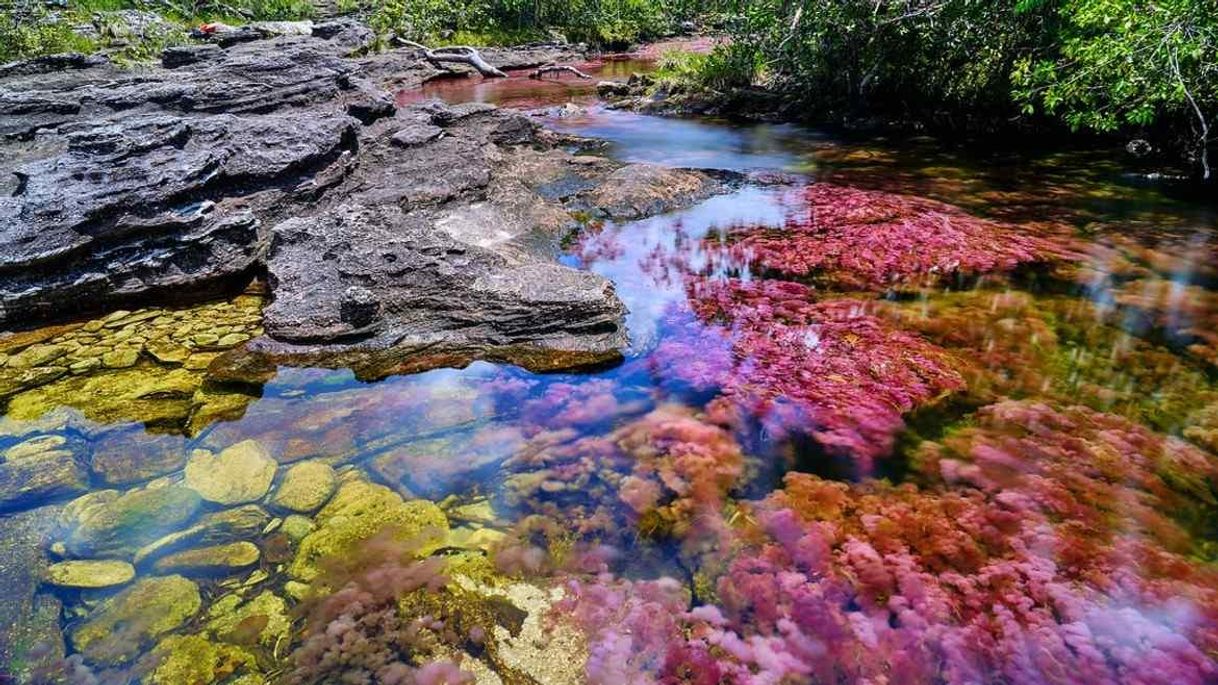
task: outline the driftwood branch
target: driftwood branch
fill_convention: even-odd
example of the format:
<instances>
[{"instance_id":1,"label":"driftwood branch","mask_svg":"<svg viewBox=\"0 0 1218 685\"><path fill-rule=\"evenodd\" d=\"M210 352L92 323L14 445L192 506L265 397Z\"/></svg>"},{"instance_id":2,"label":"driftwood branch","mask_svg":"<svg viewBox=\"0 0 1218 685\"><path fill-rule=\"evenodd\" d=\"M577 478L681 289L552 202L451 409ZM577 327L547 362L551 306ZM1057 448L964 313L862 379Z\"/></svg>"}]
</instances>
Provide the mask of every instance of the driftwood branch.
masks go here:
<instances>
[{"instance_id":1,"label":"driftwood branch","mask_svg":"<svg viewBox=\"0 0 1218 685\"><path fill-rule=\"evenodd\" d=\"M403 45L414 48L420 51L425 59L441 69L443 63L456 63L465 64L473 68L483 76L489 78L500 78L508 76L503 72L487 62L475 48L464 46L448 46L432 49L416 42L398 38L397 40Z\"/></svg>"},{"instance_id":2,"label":"driftwood branch","mask_svg":"<svg viewBox=\"0 0 1218 685\"><path fill-rule=\"evenodd\" d=\"M528 75L530 79L541 79L545 74L552 73L560 73L564 72L571 73L581 79L590 80L592 77L572 66L551 64L547 64L539 67Z\"/></svg>"}]
</instances>

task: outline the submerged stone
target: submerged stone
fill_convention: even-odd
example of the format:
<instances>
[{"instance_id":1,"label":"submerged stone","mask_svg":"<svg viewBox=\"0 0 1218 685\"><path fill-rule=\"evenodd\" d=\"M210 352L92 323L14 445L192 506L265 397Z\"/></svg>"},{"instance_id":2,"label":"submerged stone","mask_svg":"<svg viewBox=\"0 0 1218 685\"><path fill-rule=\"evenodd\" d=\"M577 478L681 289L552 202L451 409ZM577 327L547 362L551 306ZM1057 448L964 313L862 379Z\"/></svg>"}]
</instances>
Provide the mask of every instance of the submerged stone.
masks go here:
<instances>
[{"instance_id":1,"label":"submerged stone","mask_svg":"<svg viewBox=\"0 0 1218 685\"><path fill-rule=\"evenodd\" d=\"M247 540L228 544L187 550L167 555L158 560L153 566L154 570L160 573L180 573L186 575L221 575L231 573L256 564L261 556L261 552L257 546Z\"/></svg>"},{"instance_id":2,"label":"submerged stone","mask_svg":"<svg viewBox=\"0 0 1218 685\"><path fill-rule=\"evenodd\" d=\"M40 344L31 346L13 355L8 359L7 366L14 369L26 369L45 366L51 362L65 355L68 351L65 347L58 345L48 345Z\"/></svg>"},{"instance_id":3,"label":"submerged stone","mask_svg":"<svg viewBox=\"0 0 1218 685\"><path fill-rule=\"evenodd\" d=\"M265 496L269 489L278 465L257 441L247 440L226 448L217 455L203 450L196 450L185 467L185 485L197 492L208 501L229 505L255 501Z\"/></svg>"},{"instance_id":4,"label":"submerged stone","mask_svg":"<svg viewBox=\"0 0 1218 685\"><path fill-rule=\"evenodd\" d=\"M195 491L178 486L168 486L131 491L113 500L82 509L66 542L67 552L78 557L129 557L140 547L180 527L194 518L201 505L201 499Z\"/></svg>"},{"instance_id":5,"label":"submerged stone","mask_svg":"<svg viewBox=\"0 0 1218 685\"><path fill-rule=\"evenodd\" d=\"M317 515L318 528L303 539L288 572L295 578L311 582L320 572L318 564L324 557L348 552L355 544L370 538L383 530L392 531L396 539L415 541L424 550L440 543L447 533L448 523L442 511L432 502L425 500L404 501L401 496L386 487L355 479L341 485L331 501Z\"/></svg>"},{"instance_id":6,"label":"submerged stone","mask_svg":"<svg viewBox=\"0 0 1218 685\"><path fill-rule=\"evenodd\" d=\"M256 669L256 661L253 655L238 647L231 645L214 643L200 635L175 635L166 638L157 644L152 654L157 665L146 681L150 685L208 685L224 681L239 672Z\"/></svg>"},{"instance_id":7,"label":"submerged stone","mask_svg":"<svg viewBox=\"0 0 1218 685\"><path fill-rule=\"evenodd\" d=\"M158 637L183 625L199 611L202 602L198 588L191 580L176 575L143 579L97 606L82 622L70 630L69 637L74 648L95 663L109 666L122 665L134 659Z\"/></svg>"},{"instance_id":8,"label":"submerged stone","mask_svg":"<svg viewBox=\"0 0 1218 685\"><path fill-rule=\"evenodd\" d=\"M97 437L94 442L90 464L92 472L106 485L126 485L147 481L181 469L187 458L185 439L178 435L148 433L141 427L132 430L107 432Z\"/></svg>"},{"instance_id":9,"label":"submerged stone","mask_svg":"<svg viewBox=\"0 0 1218 685\"><path fill-rule=\"evenodd\" d=\"M249 539L259 535L270 520L270 515L257 505L246 505L236 508L212 513L202 517L198 523L188 528L162 537L140 548L134 556L134 563L138 566L154 561L165 555L193 546L209 546Z\"/></svg>"},{"instance_id":10,"label":"submerged stone","mask_svg":"<svg viewBox=\"0 0 1218 685\"><path fill-rule=\"evenodd\" d=\"M287 470L282 482L271 499L271 504L285 510L308 513L316 510L326 503L333 494L337 486L337 478L333 467L322 462L311 461L295 464Z\"/></svg>"},{"instance_id":11,"label":"submerged stone","mask_svg":"<svg viewBox=\"0 0 1218 685\"><path fill-rule=\"evenodd\" d=\"M0 512L28 507L61 497L71 496L86 491L89 486L87 471L75 454L75 446L61 435L41 435L29 438L12 446L0 453Z\"/></svg>"},{"instance_id":12,"label":"submerged stone","mask_svg":"<svg viewBox=\"0 0 1218 685\"><path fill-rule=\"evenodd\" d=\"M134 579L136 570L130 563L118 560L70 560L53 564L47 568L47 583L60 587L81 588L102 588L123 585Z\"/></svg>"},{"instance_id":13,"label":"submerged stone","mask_svg":"<svg viewBox=\"0 0 1218 685\"><path fill-rule=\"evenodd\" d=\"M257 645L271 647L290 634L291 626L286 601L272 592L266 591L245 602L239 595L228 595L218 600L208 611L206 629L224 642L241 645Z\"/></svg>"}]
</instances>

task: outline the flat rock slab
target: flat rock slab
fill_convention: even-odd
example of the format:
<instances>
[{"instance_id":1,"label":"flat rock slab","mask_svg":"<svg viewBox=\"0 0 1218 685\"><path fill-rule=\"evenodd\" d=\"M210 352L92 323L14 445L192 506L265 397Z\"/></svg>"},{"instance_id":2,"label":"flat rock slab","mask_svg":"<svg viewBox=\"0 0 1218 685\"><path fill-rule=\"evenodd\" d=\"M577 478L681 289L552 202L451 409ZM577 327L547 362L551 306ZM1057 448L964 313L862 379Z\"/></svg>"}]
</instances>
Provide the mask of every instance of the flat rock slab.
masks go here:
<instances>
[{"instance_id":1,"label":"flat rock slab","mask_svg":"<svg viewBox=\"0 0 1218 685\"><path fill-rule=\"evenodd\" d=\"M624 165L610 160L583 164L561 149L562 141L522 115L477 102L451 106L433 101L397 109L384 86L389 81L415 85L436 71L407 51L350 58L367 36L358 25L336 22L286 36L264 31L245 40L169 49L160 68L125 70L98 59L43 60L0 72L0 330L134 301L196 299L232 289L262 268L268 272L272 298L261 340L214 340L242 346L214 364L213 381L259 384L280 363L350 366L365 377L486 358L509 361L536 369L559 369L617 359L626 343L625 309L608 279L558 264L561 244L588 215L628 220L677 208L718 191L719 183L697 172ZM53 380L40 358L57 350L38 348L0 374L0 396ZM506 67L554 58L555 48L488 52L488 58ZM178 364L183 351L160 344L148 354ZM137 363L135 354L115 354L100 363L122 369Z\"/></svg>"}]
</instances>

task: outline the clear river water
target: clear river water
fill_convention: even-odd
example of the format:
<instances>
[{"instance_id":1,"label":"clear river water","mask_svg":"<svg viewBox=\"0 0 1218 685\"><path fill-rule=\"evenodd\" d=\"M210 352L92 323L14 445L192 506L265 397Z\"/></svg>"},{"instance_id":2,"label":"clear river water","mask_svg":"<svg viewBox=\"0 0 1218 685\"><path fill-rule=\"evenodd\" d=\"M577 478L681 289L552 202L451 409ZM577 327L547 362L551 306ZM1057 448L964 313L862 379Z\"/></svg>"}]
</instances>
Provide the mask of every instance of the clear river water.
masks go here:
<instances>
[{"instance_id":1,"label":"clear river water","mask_svg":"<svg viewBox=\"0 0 1218 685\"><path fill-rule=\"evenodd\" d=\"M211 388L203 372L215 352L261 333L257 288L232 299L188 307L135 310L0 338L0 360L37 367L105 353L104 364L74 362L60 379L6 397L0 422L0 507L0 636L17 655L0 673L67 667L76 682L238 683L581 683L1218 683L1218 207L1180 185L1125 174L1118 152L991 151L916 137L864 139L794 126L655 117L605 108L585 80L535 81L517 75L503 82L443 81L398 97L401 103L431 97L539 109L547 127L609 141L603 152L624 161L726 171L729 190L685 210L627 224L593 220L569 239L563 262L608 276L629 310L625 360L608 368L541 375L486 362L363 383L349 371L285 367L260 388ZM582 66L599 78L624 78L647 64L612 60ZM30 479L53 484L24 497Z\"/></svg>"}]
</instances>

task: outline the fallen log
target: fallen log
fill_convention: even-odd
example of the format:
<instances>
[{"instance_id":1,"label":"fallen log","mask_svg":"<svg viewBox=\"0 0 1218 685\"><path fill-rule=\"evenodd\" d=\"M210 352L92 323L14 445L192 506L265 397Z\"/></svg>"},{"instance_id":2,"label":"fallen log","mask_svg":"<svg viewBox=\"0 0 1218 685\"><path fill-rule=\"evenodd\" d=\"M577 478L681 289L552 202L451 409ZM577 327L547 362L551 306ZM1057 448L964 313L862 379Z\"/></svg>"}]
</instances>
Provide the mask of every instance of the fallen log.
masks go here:
<instances>
[{"instance_id":1,"label":"fallen log","mask_svg":"<svg viewBox=\"0 0 1218 685\"><path fill-rule=\"evenodd\" d=\"M480 73L483 77L492 78L500 78L508 76L503 72L487 62L475 48L464 46L448 46L432 49L416 42L395 37L403 45L414 48L422 52L424 58L438 68L443 68L442 63L458 63L468 65Z\"/></svg>"},{"instance_id":2,"label":"fallen log","mask_svg":"<svg viewBox=\"0 0 1218 685\"><path fill-rule=\"evenodd\" d=\"M530 79L541 79L546 73L560 73L564 72L571 73L581 79L590 80L592 77L572 66L566 65L546 64L539 67L528 75Z\"/></svg>"}]
</instances>

